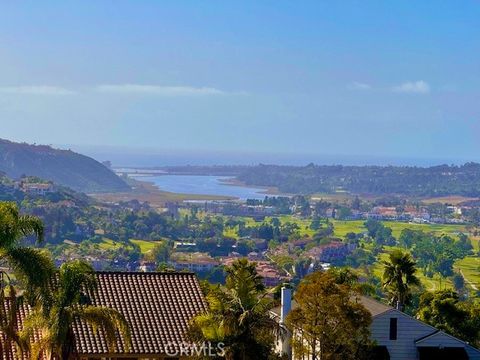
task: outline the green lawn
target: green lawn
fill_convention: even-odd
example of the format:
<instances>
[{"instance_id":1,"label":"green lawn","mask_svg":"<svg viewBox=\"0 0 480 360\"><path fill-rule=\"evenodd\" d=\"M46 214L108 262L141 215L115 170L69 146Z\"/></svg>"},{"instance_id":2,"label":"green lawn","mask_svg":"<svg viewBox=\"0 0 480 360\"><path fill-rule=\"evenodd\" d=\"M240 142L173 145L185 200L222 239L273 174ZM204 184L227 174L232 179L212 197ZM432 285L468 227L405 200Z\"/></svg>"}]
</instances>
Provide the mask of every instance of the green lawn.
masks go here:
<instances>
[{"instance_id":1,"label":"green lawn","mask_svg":"<svg viewBox=\"0 0 480 360\"><path fill-rule=\"evenodd\" d=\"M466 229L464 225L442 224L417 224L400 222L388 221L383 224L392 229L393 236L398 237L403 229L407 228L414 230L421 230L428 233L433 233L436 235L440 235L444 234L455 235L460 232L466 232Z\"/></svg>"},{"instance_id":2,"label":"green lawn","mask_svg":"<svg viewBox=\"0 0 480 360\"><path fill-rule=\"evenodd\" d=\"M466 229L464 225L425 224L418 224L395 221L384 221L383 224L392 229L393 236L397 238L399 237L402 230L406 228L416 230L423 230L424 232L433 233L436 235L447 234L454 235L459 232L466 232ZM367 231L363 225L364 221L362 220L347 221L335 220L330 220L334 225L335 230L334 232L335 236L344 237L349 232L353 232L357 233Z\"/></svg>"},{"instance_id":3,"label":"green lawn","mask_svg":"<svg viewBox=\"0 0 480 360\"><path fill-rule=\"evenodd\" d=\"M425 224L418 224L395 221L383 221L384 225L391 228L393 235L397 238L399 237L402 230L406 228L416 230L421 230L438 235L444 234L455 235L459 232L467 232L464 225ZM350 232L359 233L367 231L363 225L365 221L363 220L352 220L346 221L331 219L330 221L334 226L334 234L336 237L343 238ZM310 229L311 219L303 219L290 215L283 215L276 217L283 223L290 222L299 225L301 236L313 236L315 232L314 230ZM224 236L238 239L237 228L226 228L224 232ZM256 222L253 218L247 217L240 217L249 226L258 226L262 222ZM270 221L272 217L266 217L265 221ZM479 241L473 241L474 245L478 247L477 242Z\"/></svg>"},{"instance_id":4,"label":"green lawn","mask_svg":"<svg viewBox=\"0 0 480 360\"><path fill-rule=\"evenodd\" d=\"M416 274L419 279L424 287L429 291L433 291L448 288L452 288L453 286L450 280L442 277L438 274L435 274L433 278L426 277L418 268ZM377 277L382 278L383 274L383 264L379 261L384 261L388 259L388 251L379 255L379 259L372 267L373 272ZM390 251L395 247L386 247L386 250Z\"/></svg>"},{"instance_id":5,"label":"green lawn","mask_svg":"<svg viewBox=\"0 0 480 360\"><path fill-rule=\"evenodd\" d=\"M116 249L124 245L113 240L105 237L104 236L101 243L99 243L99 247L104 250Z\"/></svg>"},{"instance_id":6,"label":"green lawn","mask_svg":"<svg viewBox=\"0 0 480 360\"><path fill-rule=\"evenodd\" d=\"M158 241L143 240L137 239L133 239L130 241L134 244L139 246L140 248L141 253L144 254L153 249ZM125 244L118 242L115 241L111 239L104 237L101 243L99 243L99 247L104 250L118 249L118 248L126 246L125 245Z\"/></svg>"},{"instance_id":7,"label":"green lawn","mask_svg":"<svg viewBox=\"0 0 480 360\"><path fill-rule=\"evenodd\" d=\"M358 233L364 232L367 230L366 229L363 225L364 221L362 220L345 221L337 220L330 220L334 226L334 235L338 237L343 238L347 235L346 234L351 232Z\"/></svg>"},{"instance_id":8,"label":"green lawn","mask_svg":"<svg viewBox=\"0 0 480 360\"><path fill-rule=\"evenodd\" d=\"M315 232L314 230L310 229L311 219L302 219L289 215L283 215L277 217L281 222L282 224L287 222L294 223L298 225L300 234L303 236L313 236ZM238 238L238 227L230 228L232 227L225 227L223 234L224 236L234 238ZM249 217L236 217L244 221L246 226L253 227L258 226L263 222L256 222L253 218ZM269 222L273 217L266 217L264 222Z\"/></svg>"},{"instance_id":9,"label":"green lawn","mask_svg":"<svg viewBox=\"0 0 480 360\"><path fill-rule=\"evenodd\" d=\"M467 284L470 289L475 290L480 289L480 257L470 256L463 259L459 260L455 263L454 268L460 270L466 280Z\"/></svg>"},{"instance_id":10,"label":"green lawn","mask_svg":"<svg viewBox=\"0 0 480 360\"><path fill-rule=\"evenodd\" d=\"M303 219L299 218L289 215L283 215L278 217L282 223L291 222L289 223L294 223L298 225L300 234L303 236L313 236L315 232L314 230L310 229L311 219Z\"/></svg>"},{"instance_id":11,"label":"green lawn","mask_svg":"<svg viewBox=\"0 0 480 360\"><path fill-rule=\"evenodd\" d=\"M158 242L159 241L144 240L134 239L129 240L134 244L139 246L140 248L141 253L144 254L150 251L155 247Z\"/></svg>"}]
</instances>

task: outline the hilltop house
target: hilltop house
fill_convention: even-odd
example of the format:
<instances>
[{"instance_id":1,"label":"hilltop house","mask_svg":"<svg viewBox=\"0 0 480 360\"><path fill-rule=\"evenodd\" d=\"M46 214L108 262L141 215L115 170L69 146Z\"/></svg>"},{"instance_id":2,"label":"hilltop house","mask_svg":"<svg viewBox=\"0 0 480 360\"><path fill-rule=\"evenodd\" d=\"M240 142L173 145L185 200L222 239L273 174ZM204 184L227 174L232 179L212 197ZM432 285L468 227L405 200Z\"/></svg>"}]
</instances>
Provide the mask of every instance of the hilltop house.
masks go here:
<instances>
[{"instance_id":1,"label":"hilltop house","mask_svg":"<svg viewBox=\"0 0 480 360\"><path fill-rule=\"evenodd\" d=\"M97 272L98 290L91 296L93 305L110 307L115 309L124 315L130 326L131 334L131 343L127 350L124 340L120 338L114 349L108 349L107 342L102 331L95 333L91 327L79 322L74 327L75 342L74 347L75 359L83 360L118 359L126 360L181 359L188 357L187 352L181 349L188 349L188 342L185 335L191 319L198 314L206 310L206 305L199 284L195 275L191 273L127 272ZM0 354L2 359L22 359L21 355L17 353L16 348L10 348L8 353ZM18 317L20 321L19 328L29 309L23 306ZM5 349L5 335L0 332L0 341L1 349Z\"/></svg>"},{"instance_id":2,"label":"hilltop house","mask_svg":"<svg viewBox=\"0 0 480 360\"><path fill-rule=\"evenodd\" d=\"M36 183L22 182L21 184L21 188L24 192L32 195L43 196L44 196L49 193L53 192L54 188L53 184L49 183Z\"/></svg>"},{"instance_id":3,"label":"hilltop house","mask_svg":"<svg viewBox=\"0 0 480 360\"><path fill-rule=\"evenodd\" d=\"M377 344L377 358L371 360L480 360L480 351L466 343L402 312L366 296L361 296L359 300L371 314L373 319L370 328L372 338ZM286 317L291 309L297 306L291 298L291 289L282 288L281 297L281 306L272 310L272 315L283 326ZM278 337L276 347L278 352L292 357L288 336ZM304 356L301 360L309 360L311 357Z\"/></svg>"}]
</instances>

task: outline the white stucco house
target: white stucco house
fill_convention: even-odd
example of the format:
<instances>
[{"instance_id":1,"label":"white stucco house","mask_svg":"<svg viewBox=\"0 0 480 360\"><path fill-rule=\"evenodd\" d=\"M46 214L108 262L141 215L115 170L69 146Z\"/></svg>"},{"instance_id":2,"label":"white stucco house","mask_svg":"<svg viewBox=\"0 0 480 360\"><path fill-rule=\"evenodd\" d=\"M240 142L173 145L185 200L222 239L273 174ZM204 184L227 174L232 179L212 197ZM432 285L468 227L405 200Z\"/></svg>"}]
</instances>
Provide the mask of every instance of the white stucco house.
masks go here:
<instances>
[{"instance_id":1,"label":"white stucco house","mask_svg":"<svg viewBox=\"0 0 480 360\"><path fill-rule=\"evenodd\" d=\"M402 312L368 297L362 296L359 300L372 315L372 322L370 329L372 339L376 341L379 350L376 359L383 360L480 360L480 351L465 342L416 319ZM296 303L291 298L291 290L282 288L282 305L272 310L272 315L283 325L286 317L291 308L296 308ZM289 336L285 336L277 338L277 351L295 359L295 355L291 353ZM310 360L306 356L301 360Z\"/></svg>"}]
</instances>

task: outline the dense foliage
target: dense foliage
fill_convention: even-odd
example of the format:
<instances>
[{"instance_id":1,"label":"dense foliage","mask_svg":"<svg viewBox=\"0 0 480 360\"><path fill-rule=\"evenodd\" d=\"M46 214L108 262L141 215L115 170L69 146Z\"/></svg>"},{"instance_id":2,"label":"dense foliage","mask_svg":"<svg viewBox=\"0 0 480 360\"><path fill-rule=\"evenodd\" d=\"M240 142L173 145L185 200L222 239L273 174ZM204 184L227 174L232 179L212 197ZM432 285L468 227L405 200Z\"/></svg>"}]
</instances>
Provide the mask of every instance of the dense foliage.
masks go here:
<instances>
[{"instance_id":1,"label":"dense foliage","mask_svg":"<svg viewBox=\"0 0 480 360\"><path fill-rule=\"evenodd\" d=\"M358 300L360 293L358 289L342 278L331 272L316 272L305 277L298 287L295 297L298 307L292 310L287 318L287 323L293 334L292 343L296 355L300 358L304 357L321 360L368 359L368 347L372 345L369 339L369 326L372 320L369 312ZM297 330L302 329L301 335Z\"/></svg>"},{"instance_id":2,"label":"dense foliage","mask_svg":"<svg viewBox=\"0 0 480 360\"><path fill-rule=\"evenodd\" d=\"M204 314L197 316L193 321L190 331L190 336L193 341L201 344L206 341L216 344L221 343L225 352L225 358L229 360L246 359L256 359L263 360L276 358L273 347L275 331L279 324L271 318L269 311L272 307L272 301L266 296L266 291L261 278L256 271L254 263L249 263L245 258L237 261L227 268L227 280L225 286L213 286L208 290L207 299L209 310Z\"/></svg>"},{"instance_id":3,"label":"dense foliage","mask_svg":"<svg viewBox=\"0 0 480 360\"><path fill-rule=\"evenodd\" d=\"M414 196L436 196L449 195L480 196L480 164L474 163L467 163L461 166L455 166L443 165L425 168L420 167L388 166L344 166L340 165L324 166L311 164L305 167L291 166L262 165L246 168L238 175L238 179L249 185L278 187L280 191L287 193L309 194L316 193L329 193L346 190L354 193L383 194L402 194Z\"/></svg>"}]
</instances>

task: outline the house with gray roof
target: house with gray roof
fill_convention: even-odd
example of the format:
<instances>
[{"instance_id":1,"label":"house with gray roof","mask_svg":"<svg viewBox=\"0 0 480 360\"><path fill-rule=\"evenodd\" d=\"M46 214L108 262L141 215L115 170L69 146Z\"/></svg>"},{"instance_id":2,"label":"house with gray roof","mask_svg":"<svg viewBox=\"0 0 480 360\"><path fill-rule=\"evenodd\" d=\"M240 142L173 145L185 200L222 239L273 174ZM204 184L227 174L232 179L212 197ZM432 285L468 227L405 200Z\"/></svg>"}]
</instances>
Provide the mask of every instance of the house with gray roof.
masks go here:
<instances>
[{"instance_id":1,"label":"house with gray roof","mask_svg":"<svg viewBox=\"0 0 480 360\"><path fill-rule=\"evenodd\" d=\"M459 339L433 327L402 312L369 297L361 296L359 300L362 304L372 315L372 322L370 326L371 338L377 343L376 359L387 360L480 360L480 350ZM272 315L283 325L289 311L297 306L296 302L291 300L291 289L282 288L282 298L280 306L272 310ZM294 359L289 344L289 336L278 337L276 347L278 351ZM302 360L310 360L307 358L302 356Z\"/></svg>"}]
</instances>

